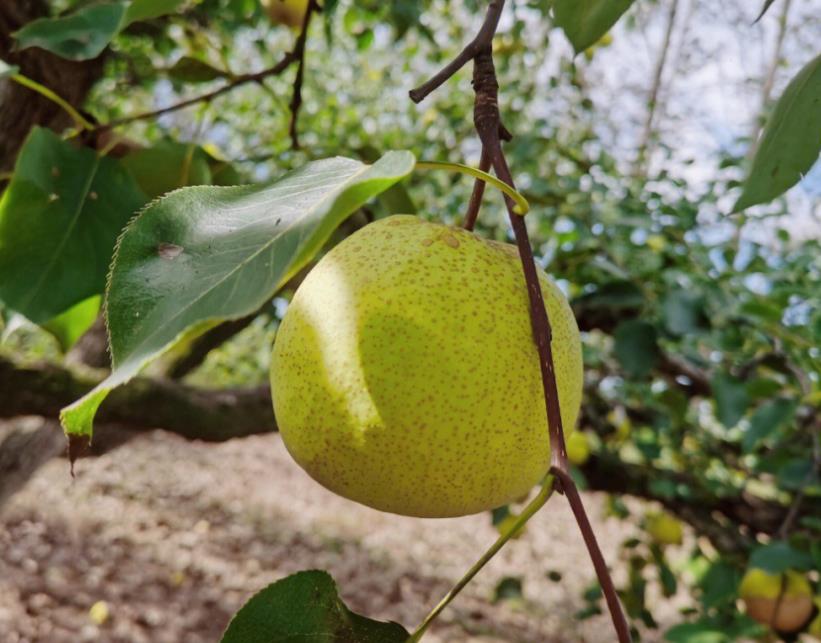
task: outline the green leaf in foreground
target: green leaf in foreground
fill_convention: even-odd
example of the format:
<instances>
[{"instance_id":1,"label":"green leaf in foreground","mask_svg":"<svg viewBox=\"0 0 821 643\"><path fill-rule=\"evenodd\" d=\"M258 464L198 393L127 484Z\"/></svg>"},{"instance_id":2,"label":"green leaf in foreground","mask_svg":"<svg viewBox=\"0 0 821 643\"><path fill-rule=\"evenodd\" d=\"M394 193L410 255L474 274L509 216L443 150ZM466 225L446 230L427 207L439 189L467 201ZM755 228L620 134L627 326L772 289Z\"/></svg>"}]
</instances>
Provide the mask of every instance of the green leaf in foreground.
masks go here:
<instances>
[{"instance_id":1,"label":"green leaf in foreground","mask_svg":"<svg viewBox=\"0 0 821 643\"><path fill-rule=\"evenodd\" d=\"M95 295L84 300L42 325L44 329L51 333L58 341L63 351L67 352L77 341L93 324L97 318L99 312L102 299L100 295Z\"/></svg>"},{"instance_id":2,"label":"green leaf in foreground","mask_svg":"<svg viewBox=\"0 0 821 643\"><path fill-rule=\"evenodd\" d=\"M129 2L121 0L86 5L67 15L50 18L37 19L25 25L14 34L19 49L38 47L70 60L85 60L94 58L101 54L122 29L135 22L158 17L175 11L183 4L183 0L133 0Z\"/></svg>"},{"instance_id":3,"label":"green leaf in foreground","mask_svg":"<svg viewBox=\"0 0 821 643\"><path fill-rule=\"evenodd\" d=\"M818 158L821 147L821 54L805 66L791 81L779 99L771 116L767 121L741 195L733 208L734 213L754 205L770 201L785 192L802 179Z\"/></svg>"},{"instance_id":4,"label":"green leaf in foreground","mask_svg":"<svg viewBox=\"0 0 821 643\"><path fill-rule=\"evenodd\" d=\"M554 12L556 25L562 28L577 54L594 44L616 23L621 16L631 5L633 0L554 0Z\"/></svg>"},{"instance_id":5,"label":"green leaf in foreground","mask_svg":"<svg viewBox=\"0 0 821 643\"><path fill-rule=\"evenodd\" d=\"M330 575L323 571L314 570L297 573L270 585L251 598L234 616L222 638L222 643L402 643L408 639L409 633L399 624L374 621L350 611L338 596L336 585Z\"/></svg>"},{"instance_id":6,"label":"green leaf in foreground","mask_svg":"<svg viewBox=\"0 0 821 643\"><path fill-rule=\"evenodd\" d=\"M258 310L287 280L312 259L337 226L356 209L410 173L416 162L409 152L390 152L372 165L341 157L313 162L265 186L182 188L153 203L130 223L119 240L106 291L106 309L113 368L112 374L84 397L62 410L61 421L76 449L91 439L94 414L110 390L134 377L140 369L184 337L201 332L222 320L239 318Z\"/></svg>"},{"instance_id":7,"label":"green leaf in foreground","mask_svg":"<svg viewBox=\"0 0 821 643\"><path fill-rule=\"evenodd\" d=\"M106 274L118 236L127 222L146 201L133 179L112 159L98 156L93 150L75 147L46 128L33 128L18 157L12 179L0 200L0 300L35 323L42 324L89 297L104 292Z\"/></svg>"}]
</instances>

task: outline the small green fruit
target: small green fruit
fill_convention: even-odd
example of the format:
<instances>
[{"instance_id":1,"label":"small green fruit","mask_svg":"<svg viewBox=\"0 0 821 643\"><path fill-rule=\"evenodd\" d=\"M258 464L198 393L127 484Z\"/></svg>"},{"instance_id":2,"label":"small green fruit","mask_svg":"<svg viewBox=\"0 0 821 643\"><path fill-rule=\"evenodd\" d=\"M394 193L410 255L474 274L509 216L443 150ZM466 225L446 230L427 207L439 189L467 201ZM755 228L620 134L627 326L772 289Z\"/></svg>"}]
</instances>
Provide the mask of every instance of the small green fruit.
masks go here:
<instances>
[{"instance_id":1,"label":"small green fruit","mask_svg":"<svg viewBox=\"0 0 821 643\"><path fill-rule=\"evenodd\" d=\"M590 455L590 447L588 437L584 432L576 431L567 438L566 444L566 448L569 461L576 466L580 466L586 463Z\"/></svg>"},{"instance_id":2,"label":"small green fruit","mask_svg":"<svg viewBox=\"0 0 821 643\"><path fill-rule=\"evenodd\" d=\"M747 613L751 618L776 630L784 632L795 632L803 627L812 614L813 606L811 587L805 576L789 569L783 574L771 574L761 569L751 568L745 574L739 586L739 594L745 604Z\"/></svg>"},{"instance_id":3,"label":"small green fruit","mask_svg":"<svg viewBox=\"0 0 821 643\"><path fill-rule=\"evenodd\" d=\"M262 4L273 24L281 24L289 27L293 29L301 29L308 6L308 0L262 0Z\"/></svg>"},{"instance_id":4,"label":"small green fruit","mask_svg":"<svg viewBox=\"0 0 821 643\"><path fill-rule=\"evenodd\" d=\"M666 512L655 512L653 513L648 513L645 519L645 526L647 531L653 539L653 540L662 545L678 545L682 543L683 535L683 530L681 522L674 516Z\"/></svg>"},{"instance_id":5,"label":"small green fruit","mask_svg":"<svg viewBox=\"0 0 821 643\"><path fill-rule=\"evenodd\" d=\"M280 326L272 357L271 383L276 415L284 443L296 461L317 481L340 495L381 510L420 517L445 517L476 513L504 505L529 492L547 473L550 457L541 373L532 334L527 293L519 257L514 247L484 239L464 230L431 223L401 214L372 223L333 248L309 274L296 293ZM544 273L539 275L553 330L552 344L563 424L569 432L575 424L581 401L582 367L579 332L571 310L561 291Z\"/></svg>"}]
</instances>

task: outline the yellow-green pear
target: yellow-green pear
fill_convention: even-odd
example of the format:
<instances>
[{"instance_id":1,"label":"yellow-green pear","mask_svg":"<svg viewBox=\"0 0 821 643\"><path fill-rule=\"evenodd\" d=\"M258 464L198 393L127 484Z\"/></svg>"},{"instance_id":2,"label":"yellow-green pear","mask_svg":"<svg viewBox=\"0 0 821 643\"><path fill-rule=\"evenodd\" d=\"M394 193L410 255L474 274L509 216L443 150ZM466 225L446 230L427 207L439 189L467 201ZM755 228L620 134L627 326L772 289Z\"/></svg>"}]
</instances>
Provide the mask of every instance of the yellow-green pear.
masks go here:
<instances>
[{"instance_id":1,"label":"yellow-green pear","mask_svg":"<svg viewBox=\"0 0 821 643\"><path fill-rule=\"evenodd\" d=\"M683 535L683 530L681 522L674 516L666 512L651 512L646 515L645 520L645 526L647 531L653 539L653 540L662 545L678 545L682 543Z\"/></svg>"},{"instance_id":2,"label":"yellow-green pear","mask_svg":"<svg viewBox=\"0 0 821 643\"><path fill-rule=\"evenodd\" d=\"M340 495L383 511L422 517L458 516L489 510L520 498L542 479L549 467L550 452L541 374L530 323L528 298L521 263L514 246L487 240L462 229L427 222L415 216L397 215L372 223L337 245L313 268L295 294L278 331L271 363L271 383L277 420L285 445L293 457L314 479ZM582 393L582 364L579 332L569 304L559 288L540 270L541 285L553 329L552 345L563 424L568 433L575 424Z\"/></svg>"},{"instance_id":3,"label":"yellow-green pear","mask_svg":"<svg viewBox=\"0 0 821 643\"><path fill-rule=\"evenodd\" d=\"M566 449L569 461L576 466L580 466L586 463L590 455L590 449L589 440L586 433L580 431L576 431L569 436L566 441Z\"/></svg>"},{"instance_id":4,"label":"yellow-green pear","mask_svg":"<svg viewBox=\"0 0 821 643\"><path fill-rule=\"evenodd\" d=\"M804 626L813 612L812 590L805 576L791 569L782 574L771 574L761 569L751 568L745 574L739 586L739 594L745 605L747 613L751 618L776 630L783 632L796 632Z\"/></svg>"},{"instance_id":5,"label":"yellow-green pear","mask_svg":"<svg viewBox=\"0 0 821 643\"><path fill-rule=\"evenodd\" d=\"M817 613L815 617L811 622L807 629L807 634L814 638L816 640L821 641L821 596L816 596L813 600Z\"/></svg>"},{"instance_id":6,"label":"yellow-green pear","mask_svg":"<svg viewBox=\"0 0 821 643\"><path fill-rule=\"evenodd\" d=\"M289 27L293 29L301 29L308 5L308 0L262 0L262 4L273 24L281 24Z\"/></svg>"}]
</instances>

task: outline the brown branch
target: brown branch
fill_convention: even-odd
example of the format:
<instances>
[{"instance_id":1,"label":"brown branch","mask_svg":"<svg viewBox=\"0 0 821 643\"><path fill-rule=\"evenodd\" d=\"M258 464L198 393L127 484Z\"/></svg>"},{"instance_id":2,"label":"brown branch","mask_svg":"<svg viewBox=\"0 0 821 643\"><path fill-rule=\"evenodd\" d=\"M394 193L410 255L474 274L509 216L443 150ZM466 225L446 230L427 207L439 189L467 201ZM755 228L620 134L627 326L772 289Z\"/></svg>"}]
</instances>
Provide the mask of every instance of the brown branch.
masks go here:
<instances>
[{"instance_id":1,"label":"brown branch","mask_svg":"<svg viewBox=\"0 0 821 643\"><path fill-rule=\"evenodd\" d=\"M277 64L258 72L243 74L235 77L228 83L214 90L160 109L127 116L97 125L92 131L97 132L107 130L137 121L155 118L170 113L204 102L209 102L221 95L229 92L240 86L252 82L260 82L269 77L281 74L297 59L297 54L294 50L285 54Z\"/></svg>"},{"instance_id":2,"label":"brown branch","mask_svg":"<svg viewBox=\"0 0 821 643\"><path fill-rule=\"evenodd\" d=\"M571 504L607 602L620 643L630 642L631 638L629 627L607 568L574 483L569 475L551 345L552 333L524 218L515 212L515 203L506 196L508 211L522 263L529 298L532 329L538 353L545 398L551 454L551 468ZM498 104L498 83L493 62L492 42L505 0L491 0L484 23L478 35L449 65L424 84L410 92L411 99L417 103L442 84L470 60L474 61L473 85L475 94L474 124L486 154L498 178L514 188L514 183L501 144L502 125Z\"/></svg>"},{"instance_id":3,"label":"brown branch","mask_svg":"<svg viewBox=\"0 0 821 643\"><path fill-rule=\"evenodd\" d=\"M645 172L646 157L651 144L651 140L653 136L653 124L659 100L659 94L661 89L663 72L665 68L678 8L678 0L670 0L670 4L664 36L655 68L647 105L647 112L642 136L638 150L634 173L637 177Z\"/></svg>"},{"instance_id":4,"label":"brown branch","mask_svg":"<svg viewBox=\"0 0 821 643\"><path fill-rule=\"evenodd\" d=\"M297 61L297 71L294 79L292 99L289 105L291 116L289 126L289 134L291 138L293 149L300 149L298 133L298 117L302 102L302 89L304 77L306 42L311 19L314 12L319 12L323 10L316 0L308 0L307 6L301 30L293 51Z\"/></svg>"},{"instance_id":5,"label":"brown branch","mask_svg":"<svg viewBox=\"0 0 821 643\"><path fill-rule=\"evenodd\" d=\"M409 92L410 99L418 104L450 78L466 64L475 58L480 50L490 47L495 34L504 4L504 0L490 0L485 20L477 35L449 64L423 84Z\"/></svg>"},{"instance_id":6,"label":"brown branch","mask_svg":"<svg viewBox=\"0 0 821 643\"><path fill-rule=\"evenodd\" d=\"M99 424L111 423L141 430L161 428L190 439L218 441L276 430L268 387L220 390L212 390L189 386L167 379L139 377L113 392L97 414ZM102 379L99 372L73 370L47 363L28 365L18 364L6 357L0 356L0 417L35 415L57 419L61 409L90 391Z\"/></svg>"}]
</instances>

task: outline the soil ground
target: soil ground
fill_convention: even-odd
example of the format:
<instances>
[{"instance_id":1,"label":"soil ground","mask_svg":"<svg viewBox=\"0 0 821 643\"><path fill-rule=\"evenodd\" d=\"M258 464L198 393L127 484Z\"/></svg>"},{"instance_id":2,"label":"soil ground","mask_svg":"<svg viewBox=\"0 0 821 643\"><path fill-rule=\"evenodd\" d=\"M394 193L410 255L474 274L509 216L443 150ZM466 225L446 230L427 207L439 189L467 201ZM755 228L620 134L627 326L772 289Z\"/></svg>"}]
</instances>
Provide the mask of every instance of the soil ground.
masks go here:
<instances>
[{"instance_id":1,"label":"soil ground","mask_svg":"<svg viewBox=\"0 0 821 643\"><path fill-rule=\"evenodd\" d=\"M276 433L216 445L189 442L159 431L140 436L103 456L81 460L73 481L64 458L51 461L3 509L0 519L0 642L217 643L231 615L253 592L281 577L302 569L323 568L333 575L351 609L374 618L397 621L411 629L496 536L488 514L445 520L420 520L380 513L335 496L311 480L289 457ZM614 640L607 616L599 616L580 623L573 615L584 606L580 594L595 578L575 524L563 498L556 497L532 520L525 535L504 549L442 616L425 640L432 643L491 642L541 643ZM617 560L619 543L633 533L630 525L604 516L602 497L586 494L585 501L608 560L615 562L617 579L621 571ZM525 598L492 603L495 586L507 576L521 577ZM94 624L88 610L97 601L106 601L110 613L102 625ZM564 580L554 583L547 574L558 571Z\"/></svg>"}]
</instances>

